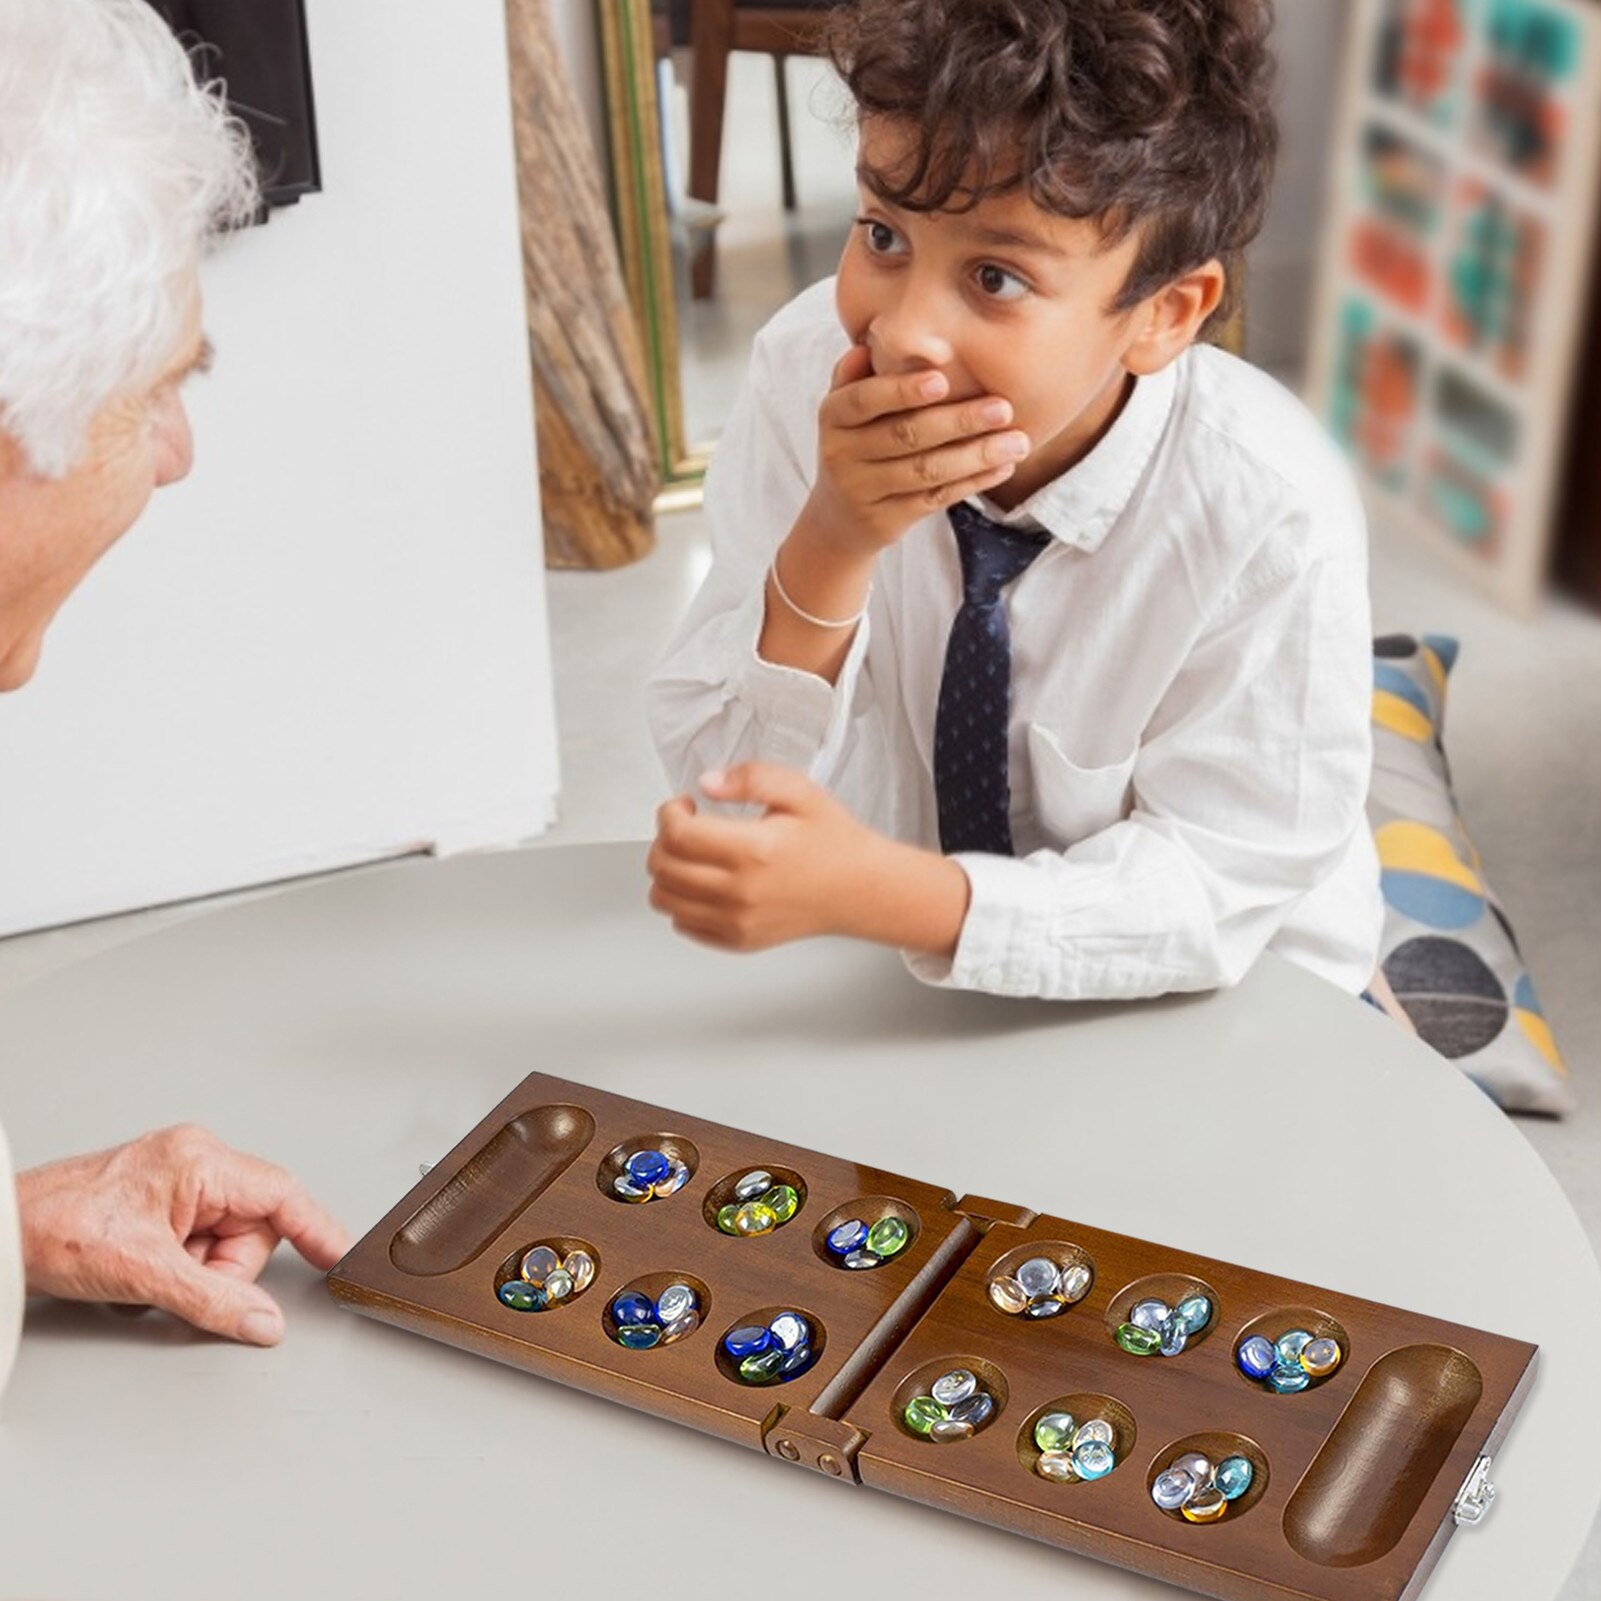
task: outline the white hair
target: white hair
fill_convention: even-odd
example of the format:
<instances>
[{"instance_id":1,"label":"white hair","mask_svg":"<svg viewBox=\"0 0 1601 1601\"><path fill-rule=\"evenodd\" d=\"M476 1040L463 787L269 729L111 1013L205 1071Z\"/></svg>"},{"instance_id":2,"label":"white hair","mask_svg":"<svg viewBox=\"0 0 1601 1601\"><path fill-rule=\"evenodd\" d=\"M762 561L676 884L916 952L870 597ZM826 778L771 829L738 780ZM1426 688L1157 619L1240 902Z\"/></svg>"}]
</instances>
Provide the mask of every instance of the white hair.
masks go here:
<instances>
[{"instance_id":1,"label":"white hair","mask_svg":"<svg viewBox=\"0 0 1601 1601\"><path fill-rule=\"evenodd\" d=\"M116 396L156 380L175 356L188 314L190 276L211 233L247 221L256 206L257 182L247 134L226 109L217 84L198 85L183 47L146 0L0 0L0 423L36 474L59 478L80 458L93 418Z\"/></svg>"}]
</instances>

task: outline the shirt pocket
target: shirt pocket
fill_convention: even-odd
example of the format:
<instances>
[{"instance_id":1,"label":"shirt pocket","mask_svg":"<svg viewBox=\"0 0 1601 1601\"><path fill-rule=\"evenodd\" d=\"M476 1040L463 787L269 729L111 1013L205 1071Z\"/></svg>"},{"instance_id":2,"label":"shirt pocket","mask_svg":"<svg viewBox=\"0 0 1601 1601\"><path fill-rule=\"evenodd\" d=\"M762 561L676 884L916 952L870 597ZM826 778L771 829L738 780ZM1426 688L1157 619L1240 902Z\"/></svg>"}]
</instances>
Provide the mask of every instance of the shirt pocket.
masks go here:
<instances>
[{"instance_id":1,"label":"shirt pocket","mask_svg":"<svg viewBox=\"0 0 1601 1601\"><path fill-rule=\"evenodd\" d=\"M1112 826L1130 814L1133 800L1132 780L1138 745L1123 759L1104 766L1089 768L1078 765L1065 754L1055 736L1040 724L1030 722L1027 729L1028 750L1033 773L1034 809L1039 827L1051 848L1064 849Z\"/></svg>"}]
</instances>

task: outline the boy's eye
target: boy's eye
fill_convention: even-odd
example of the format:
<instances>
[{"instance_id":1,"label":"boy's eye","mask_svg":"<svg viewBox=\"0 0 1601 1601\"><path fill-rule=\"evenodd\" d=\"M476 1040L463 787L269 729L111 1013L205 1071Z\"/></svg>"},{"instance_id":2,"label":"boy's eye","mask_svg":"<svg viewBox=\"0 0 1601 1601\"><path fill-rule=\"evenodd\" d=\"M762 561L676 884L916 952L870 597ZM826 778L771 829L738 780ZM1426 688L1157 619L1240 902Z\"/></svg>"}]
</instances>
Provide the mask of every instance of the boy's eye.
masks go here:
<instances>
[{"instance_id":1,"label":"boy's eye","mask_svg":"<svg viewBox=\"0 0 1601 1601\"><path fill-rule=\"evenodd\" d=\"M974 277L986 297L1006 301L1017 300L1030 293L1029 286L1014 274L994 264L987 264L978 268Z\"/></svg>"},{"instance_id":2,"label":"boy's eye","mask_svg":"<svg viewBox=\"0 0 1601 1601\"><path fill-rule=\"evenodd\" d=\"M870 218L859 218L858 222L864 231L865 240L869 252L876 255L896 254L901 243L894 229L879 220Z\"/></svg>"}]
</instances>

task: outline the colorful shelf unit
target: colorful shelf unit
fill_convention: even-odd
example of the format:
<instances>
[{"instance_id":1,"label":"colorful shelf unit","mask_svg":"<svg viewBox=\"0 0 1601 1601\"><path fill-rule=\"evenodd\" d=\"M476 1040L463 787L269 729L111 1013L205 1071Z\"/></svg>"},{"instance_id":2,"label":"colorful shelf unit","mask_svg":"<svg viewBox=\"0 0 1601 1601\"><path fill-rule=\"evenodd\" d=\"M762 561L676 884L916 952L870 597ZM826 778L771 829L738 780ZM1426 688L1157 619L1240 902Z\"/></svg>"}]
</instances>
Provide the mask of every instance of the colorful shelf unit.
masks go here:
<instances>
[{"instance_id":1,"label":"colorful shelf unit","mask_svg":"<svg viewBox=\"0 0 1601 1601\"><path fill-rule=\"evenodd\" d=\"M1448 552L1506 604L1525 612L1535 605L1547 572L1567 450L1578 426L1570 415L1578 352L1590 307L1601 174L1601 4L1594 0L1360 0L1353 20L1336 149L1336 173L1315 318L1308 398L1348 450L1379 507Z\"/></svg>"}]
</instances>

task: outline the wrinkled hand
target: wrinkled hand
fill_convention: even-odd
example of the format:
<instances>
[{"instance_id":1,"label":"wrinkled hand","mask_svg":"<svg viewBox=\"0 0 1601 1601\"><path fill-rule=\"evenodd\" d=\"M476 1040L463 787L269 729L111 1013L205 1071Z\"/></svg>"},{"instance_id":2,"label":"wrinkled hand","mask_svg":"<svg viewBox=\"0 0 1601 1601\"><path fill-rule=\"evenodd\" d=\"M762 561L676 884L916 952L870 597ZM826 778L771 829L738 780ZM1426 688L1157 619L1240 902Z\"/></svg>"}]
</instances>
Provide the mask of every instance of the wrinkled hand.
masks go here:
<instances>
[{"instance_id":1,"label":"wrinkled hand","mask_svg":"<svg viewBox=\"0 0 1601 1601\"><path fill-rule=\"evenodd\" d=\"M350 1244L348 1234L283 1170L230 1148L202 1129L184 1125L153 1133L106 1151L67 1159L23 1172L17 1178L28 1292L66 1299L157 1306L208 1332L258 1345L275 1345L284 1331L279 1305L255 1281L280 1240L287 1239L310 1264L325 1271L338 1261Z\"/></svg>"},{"instance_id":2,"label":"wrinkled hand","mask_svg":"<svg viewBox=\"0 0 1601 1601\"><path fill-rule=\"evenodd\" d=\"M874 375L867 348L857 344L836 364L830 390L819 408L818 473L805 510L809 520L860 555L874 554L896 541L916 522L975 493L993 489L1011 477L1032 446L1026 434L1008 428L1014 414L1008 400L992 394L948 402L949 381L935 371Z\"/></svg>"},{"instance_id":3,"label":"wrinkled hand","mask_svg":"<svg viewBox=\"0 0 1601 1601\"><path fill-rule=\"evenodd\" d=\"M749 763L702 779L701 788L713 800L760 805L767 810L757 819L700 813L689 796L676 797L657 811L658 832L646 862L652 881L650 905L671 918L676 930L699 941L727 950L754 951L815 935L852 932L852 910L877 847L888 843L859 823L829 793L797 771L771 764Z\"/></svg>"}]
</instances>

